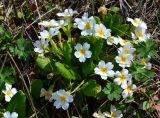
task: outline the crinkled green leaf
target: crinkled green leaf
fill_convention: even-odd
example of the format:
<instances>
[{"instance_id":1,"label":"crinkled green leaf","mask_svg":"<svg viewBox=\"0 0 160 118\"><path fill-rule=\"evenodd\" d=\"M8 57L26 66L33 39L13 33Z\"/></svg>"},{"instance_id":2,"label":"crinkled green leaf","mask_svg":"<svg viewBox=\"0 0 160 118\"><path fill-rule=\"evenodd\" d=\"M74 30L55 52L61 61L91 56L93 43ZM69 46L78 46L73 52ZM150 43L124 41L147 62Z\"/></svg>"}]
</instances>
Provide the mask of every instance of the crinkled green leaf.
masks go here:
<instances>
[{"instance_id":1,"label":"crinkled green leaf","mask_svg":"<svg viewBox=\"0 0 160 118\"><path fill-rule=\"evenodd\" d=\"M52 63L50 59L46 57L38 56L36 59L36 63L40 68L40 70L41 68L44 72L49 73L53 71Z\"/></svg>"},{"instance_id":2,"label":"crinkled green leaf","mask_svg":"<svg viewBox=\"0 0 160 118\"><path fill-rule=\"evenodd\" d=\"M111 31L112 35L116 36L120 35L118 36L124 36L128 30L129 26L128 24L123 24L122 19L122 17L121 16L108 14L108 16L107 14L104 21L104 25L108 28L112 30Z\"/></svg>"},{"instance_id":3,"label":"crinkled green leaf","mask_svg":"<svg viewBox=\"0 0 160 118\"><path fill-rule=\"evenodd\" d=\"M74 70L72 68L65 64L59 63L61 62L56 62L55 65L57 69L58 72L65 78L70 80L74 80L79 78L78 74L74 72Z\"/></svg>"},{"instance_id":4,"label":"crinkled green leaf","mask_svg":"<svg viewBox=\"0 0 160 118\"><path fill-rule=\"evenodd\" d=\"M153 58L156 56L157 52L157 46L156 42L152 41L154 40L149 39L145 42L142 42L138 43L136 50L138 56L140 57L147 58L149 55L152 59Z\"/></svg>"},{"instance_id":5,"label":"crinkled green leaf","mask_svg":"<svg viewBox=\"0 0 160 118\"><path fill-rule=\"evenodd\" d=\"M121 87L113 83L108 83L107 85L103 90L103 92L107 95L108 99L112 101L114 98L116 101L120 99L121 97L122 90Z\"/></svg>"},{"instance_id":6,"label":"crinkled green leaf","mask_svg":"<svg viewBox=\"0 0 160 118\"><path fill-rule=\"evenodd\" d=\"M20 91L16 93L12 98L7 107L7 111L13 112L17 112L18 114L18 118L26 118L26 98L25 94L21 91Z\"/></svg>"},{"instance_id":7,"label":"crinkled green leaf","mask_svg":"<svg viewBox=\"0 0 160 118\"><path fill-rule=\"evenodd\" d=\"M72 47L70 43L69 42L65 42L63 46L63 52L66 64L70 64L69 65L71 64L72 52Z\"/></svg>"},{"instance_id":8,"label":"crinkled green leaf","mask_svg":"<svg viewBox=\"0 0 160 118\"><path fill-rule=\"evenodd\" d=\"M111 7L111 11L115 13L116 13L120 11L120 8L118 7Z\"/></svg>"},{"instance_id":9,"label":"crinkled green leaf","mask_svg":"<svg viewBox=\"0 0 160 118\"><path fill-rule=\"evenodd\" d=\"M15 45L10 47L11 48L9 48L11 53L15 56L16 55L20 58L26 60L28 59L31 54L33 50L33 47L31 41L27 40L23 38L21 38L17 40L16 45L15 47Z\"/></svg>"},{"instance_id":10,"label":"crinkled green leaf","mask_svg":"<svg viewBox=\"0 0 160 118\"><path fill-rule=\"evenodd\" d=\"M39 98L40 96L40 92L42 87L43 89L43 84L41 80L32 80L31 90L32 92L32 96L35 98Z\"/></svg>"},{"instance_id":11,"label":"crinkled green leaf","mask_svg":"<svg viewBox=\"0 0 160 118\"><path fill-rule=\"evenodd\" d=\"M98 84L97 83L95 80L90 80L84 84L81 89L86 96L89 96L96 97L97 95L101 90L101 86Z\"/></svg>"},{"instance_id":12,"label":"crinkled green leaf","mask_svg":"<svg viewBox=\"0 0 160 118\"><path fill-rule=\"evenodd\" d=\"M95 67L94 63L92 62L87 62L83 64L82 65L82 71L84 74L86 76L91 73L93 73L93 71Z\"/></svg>"},{"instance_id":13,"label":"crinkled green leaf","mask_svg":"<svg viewBox=\"0 0 160 118\"><path fill-rule=\"evenodd\" d=\"M11 84L12 84L16 81L15 80L13 73L13 69L10 67L6 67L4 68L3 69L1 74L0 72L0 79L5 82Z\"/></svg>"},{"instance_id":14,"label":"crinkled green leaf","mask_svg":"<svg viewBox=\"0 0 160 118\"><path fill-rule=\"evenodd\" d=\"M144 101L143 104L143 110L146 110L150 108L150 104L149 101Z\"/></svg>"},{"instance_id":15,"label":"crinkled green leaf","mask_svg":"<svg viewBox=\"0 0 160 118\"><path fill-rule=\"evenodd\" d=\"M133 77L138 81L146 81L148 79L152 79L155 75L155 73L153 71L149 70L148 71L145 67L144 69L144 65L143 65L138 62L134 62L133 64L132 62L132 65L130 69L130 71Z\"/></svg>"},{"instance_id":16,"label":"crinkled green leaf","mask_svg":"<svg viewBox=\"0 0 160 118\"><path fill-rule=\"evenodd\" d=\"M94 18L96 22L96 24L100 24L101 22L101 20L98 16L94 16Z\"/></svg>"}]
</instances>

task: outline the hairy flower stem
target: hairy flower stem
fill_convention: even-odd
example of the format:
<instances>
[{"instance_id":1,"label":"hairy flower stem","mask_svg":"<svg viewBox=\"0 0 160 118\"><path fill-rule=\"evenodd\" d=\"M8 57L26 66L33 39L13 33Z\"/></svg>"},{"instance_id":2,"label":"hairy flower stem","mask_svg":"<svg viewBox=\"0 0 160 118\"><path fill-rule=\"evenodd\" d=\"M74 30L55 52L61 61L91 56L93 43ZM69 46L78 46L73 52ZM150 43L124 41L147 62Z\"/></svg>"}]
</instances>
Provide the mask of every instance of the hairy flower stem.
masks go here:
<instances>
[{"instance_id":1,"label":"hairy flower stem","mask_svg":"<svg viewBox=\"0 0 160 118\"><path fill-rule=\"evenodd\" d=\"M74 90L69 94L71 94L79 90L80 87L84 84L85 80L83 80Z\"/></svg>"}]
</instances>

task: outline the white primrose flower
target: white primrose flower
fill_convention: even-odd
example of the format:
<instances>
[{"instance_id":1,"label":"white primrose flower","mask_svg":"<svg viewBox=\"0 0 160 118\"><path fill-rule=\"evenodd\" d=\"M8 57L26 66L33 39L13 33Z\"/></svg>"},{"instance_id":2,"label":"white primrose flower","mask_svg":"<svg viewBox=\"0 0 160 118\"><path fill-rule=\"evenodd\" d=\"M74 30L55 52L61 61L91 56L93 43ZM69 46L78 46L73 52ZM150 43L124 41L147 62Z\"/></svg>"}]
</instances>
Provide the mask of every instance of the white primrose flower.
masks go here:
<instances>
[{"instance_id":1,"label":"white primrose flower","mask_svg":"<svg viewBox=\"0 0 160 118\"><path fill-rule=\"evenodd\" d=\"M114 105L113 107L112 104L110 108L110 113L108 112L104 112L104 114L106 117L113 118L122 118L123 116L122 112L121 111L116 109Z\"/></svg>"},{"instance_id":2,"label":"white primrose flower","mask_svg":"<svg viewBox=\"0 0 160 118\"><path fill-rule=\"evenodd\" d=\"M77 14L77 11L73 11L72 9L65 9L64 12L58 13L57 12L57 16L62 17L65 19L67 19L71 17L75 14Z\"/></svg>"},{"instance_id":3,"label":"white primrose flower","mask_svg":"<svg viewBox=\"0 0 160 118\"><path fill-rule=\"evenodd\" d=\"M131 22L133 26L138 27L140 27L144 29L147 29L147 26L145 22L143 22L140 18L130 19L132 18L127 18L127 21Z\"/></svg>"},{"instance_id":4,"label":"white primrose flower","mask_svg":"<svg viewBox=\"0 0 160 118\"><path fill-rule=\"evenodd\" d=\"M58 23L59 26L57 27L60 28L68 25L68 21L64 20L59 20Z\"/></svg>"},{"instance_id":5,"label":"white primrose flower","mask_svg":"<svg viewBox=\"0 0 160 118\"><path fill-rule=\"evenodd\" d=\"M137 87L136 86L135 84L132 84L132 80L131 80L126 83L128 84L123 84L122 88L124 89L122 93L122 95L124 99L128 97L128 96L132 96L133 95L133 91L135 91Z\"/></svg>"},{"instance_id":6,"label":"white primrose flower","mask_svg":"<svg viewBox=\"0 0 160 118\"><path fill-rule=\"evenodd\" d=\"M59 90L55 92L52 94L52 98L55 100L54 105L57 109L61 108L62 106L62 109L67 110L69 106L69 103L73 102L73 96L68 94L66 91L61 89L62 90Z\"/></svg>"},{"instance_id":7,"label":"white primrose flower","mask_svg":"<svg viewBox=\"0 0 160 118\"><path fill-rule=\"evenodd\" d=\"M9 111L3 113L4 118L18 118L18 113L14 112L10 113Z\"/></svg>"},{"instance_id":8,"label":"white primrose flower","mask_svg":"<svg viewBox=\"0 0 160 118\"><path fill-rule=\"evenodd\" d=\"M12 88L12 85L6 83L5 86L6 86L6 90L1 91L5 94L5 101L8 102L11 100L11 99L17 92L16 88Z\"/></svg>"},{"instance_id":9,"label":"white primrose flower","mask_svg":"<svg viewBox=\"0 0 160 118\"><path fill-rule=\"evenodd\" d=\"M49 40L41 39L36 41L33 43L33 44L35 48L34 49L35 52L40 53L44 53L46 48L47 48L49 44Z\"/></svg>"},{"instance_id":10,"label":"white primrose flower","mask_svg":"<svg viewBox=\"0 0 160 118\"><path fill-rule=\"evenodd\" d=\"M105 114L100 111L97 112L99 113L95 112L94 112L92 116L95 118L106 118L106 116L104 115Z\"/></svg>"},{"instance_id":11,"label":"white primrose flower","mask_svg":"<svg viewBox=\"0 0 160 118\"><path fill-rule=\"evenodd\" d=\"M133 59L133 56L123 54L119 54L119 55L115 57L116 62L120 65L119 66L123 67L121 68L130 67Z\"/></svg>"},{"instance_id":12,"label":"white primrose flower","mask_svg":"<svg viewBox=\"0 0 160 118\"><path fill-rule=\"evenodd\" d=\"M127 43L125 43L127 44L122 47L118 48L118 53L121 54L121 53L124 54L132 56L134 52L136 49L132 47L134 46L129 42Z\"/></svg>"},{"instance_id":13,"label":"white primrose flower","mask_svg":"<svg viewBox=\"0 0 160 118\"><path fill-rule=\"evenodd\" d=\"M146 30L143 28L137 27L134 32L135 33L131 33L133 39L138 39L136 43L141 42L145 42L146 40L150 38L150 34L146 34Z\"/></svg>"},{"instance_id":14,"label":"white primrose flower","mask_svg":"<svg viewBox=\"0 0 160 118\"><path fill-rule=\"evenodd\" d=\"M102 24L96 24L95 27L95 35L100 37L103 38L109 38L107 37L111 36L111 30L110 29L106 29L106 27Z\"/></svg>"},{"instance_id":15,"label":"white primrose flower","mask_svg":"<svg viewBox=\"0 0 160 118\"><path fill-rule=\"evenodd\" d=\"M94 27L96 22L95 21L94 17L92 16L88 18L88 13L84 13L82 17L82 19L78 18L75 19L75 24L73 25L76 25L81 31L82 29L81 35L85 36L89 35L93 35L94 33Z\"/></svg>"},{"instance_id":16,"label":"white primrose flower","mask_svg":"<svg viewBox=\"0 0 160 118\"><path fill-rule=\"evenodd\" d=\"M127 69L123 69L121 72L117 71L116 70L115 76L116 74L116 79L115 77L114 81L117 85L121 85L122 86L127 83L127 81L131 80L132 76L131 74L128 74L128 70Z\"/></svg>"},{"instance_id":17,"label":"white primrose flower","mask_svg":"<svg viewBox=\"0 0 160 118\"><path fill-rule=\"evenodd\" d=\"M96 74L100 75L102 79L106 80L108 77L113 77L115 73L114 72L112 69L113 69L114 65L110 62L106 63L102 60L101 60L98 65L99 66L94 69L95 73Z\"/></svg>"},{"instance_id":18,"label":"white primrose flower","mask_svg":"<svg viewBox=\"0 0 160 118\"><path fill-rule=\"evenodd\" d=\"M54 36L56 36L59 32L60 31L56 28L50 28L50 30L49 31L45 30L44 29L41 33L40 31L40 35L39 38L46 39L50 39Z\"/></svg>"},{"instance_id":19,"label":"white primrose flower","mask_svg":"<svg viewBox=\"0 0 160 118\"><path fill-rule=\"evenodd\" d=\"M78 43L75 47L76 50L74 54L76 57L77 59L78 57L80 62L85 62L86 60L86 58L91 58L92 52L88 49L90 49L90 44L86 43L85 43L82 45Z\"/></svg>"},{"instance_id":20,"label":"white primrose flower","mask_svg":"<svg viewBox=\"0 0 160 118\"><path fill-rule=\"evenodd\" d=\"M153 65L149 62L149 58L146 59L144 58L141 59L142 64L144 64L144 67L142 68L145 68L149 70L151 70L152 66Z\"/></svg>"},{"instance_id":21,"label":"white primrose flower","mask_svg":"<svg viewBox=\"0 0 160 118\"><path fill-rule=\"evenodd\" d=\"M59 25L57 21L53 19L49 21L43 21L38 23L38 25L40 25L44 27L58 27Z\"/></svg>"},{"instance_id":22,"label":"white primrose flower","mask_svg":"<svg viewBox=\"0 0 160 118\"><path fill-rule=\"evenodd\" d=\"M130 41L120 38L122 37L118 37L119 43L121 46L127 45L126 44Z\"/></svg>"},{"instance_id":23,"label":"white primrose flower","mask_svg":"<svg viewBox=\"0 0 160 118\"><path fill-rule=\"evenodd\" d=\"M43 88L42 87L40 97L45 97L45 100L49 100L51 102L52 101L51 96L52 98L52 91L51 90L47 91Z\"/></svg>"},{"instance_id":24,"label":"white primrose flower","mask_svg":"<svg viewBox=\"0 0 160 118\"><path fill-rule=\"evenodd\" d=\"M107 39L107 44L109 45L113 45L113 44L117 45L119 43L119 39L118 38L113 36L109 36Z\"/></svg>"}]
</instances>

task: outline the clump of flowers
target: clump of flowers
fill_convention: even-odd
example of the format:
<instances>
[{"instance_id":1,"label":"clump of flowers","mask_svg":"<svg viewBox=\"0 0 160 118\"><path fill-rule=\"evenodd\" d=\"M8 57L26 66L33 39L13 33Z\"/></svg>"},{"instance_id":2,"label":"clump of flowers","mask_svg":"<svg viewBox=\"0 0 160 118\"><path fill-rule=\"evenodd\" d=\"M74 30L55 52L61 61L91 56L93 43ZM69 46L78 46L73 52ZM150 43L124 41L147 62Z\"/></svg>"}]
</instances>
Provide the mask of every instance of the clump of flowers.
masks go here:
<instances>
[{"instance_id":1,"label":"clump of flowers","mask_svg":"<svg viewBox=\"0 0 160 118\"><path fill-rule=\"evenodd\" d=\"M1 95L0 100L0 117L9 118L47 118L51 117L60 118L78 118L93 118L115 118L130 117L137 118L152 117L154 110L154 106L158 104L156 88L158 89L158 82L154 84L159 75L155 74L154 70L159 71L152 63L157 57L157 45L147 29L147 24L140 18L124 18L118 13L120 9L116 7L106 8L106 5L101 6L94 15L89 11L83 9L79 12L70 8L68 8L63 11L55 11L55 15L51 13L53 7L50 3L46 6L40 7L42 9L51 10L42 15L40 14L37 8L38 15L41 15L25 29L25 33L21 33L9 32L5 30L1 24L0 27L0 41L1 45L0 50L5 52L7 54L1 54L2 64L0 71L0 91ZM26 9L26 14L20 14L25 10L23 9L18 13L18 17L27 18L27 25L29 21L28 17L37 15L35 14L29 15L30 10ZM28 37L31 39L33 35L30 35L28 31L33 28L37 37L31 41L24 39ZM78 8L74 4L70 7ZM64 7L69 3L66 0ZM87 10L91 4L87 4ZM27 4L23 4L24 9ZM36 21L38 20L42 20L38 23ZM49 15L51 19L47 19ZM35 24L31 28L31 24ZM26 67L25 61L28 63ZM32 54L31 58L28 57Z\"/></svg>"},{"instance_id":2,"label":"clump of flowers","mask_svg":"<svg viewBox=\"0 0 160 118\"><path fill-rule=\"evenodd\" d=\"M45 89L41 89L40 97L45 97L45 100L53 101L53 106L57 109L62 108L63 110L67 110L73 101L73 94L75 97L79 95L83 97L90 96L99 99L106 98L106 109L111 105L110 112L101 112L101 108L96 112L91 115L96 118L104 118L108 117L115 118L122 118L123 116L122 112L126 112L119 107L118 110L110 104L110 101L115 101L111 103L113 103L121 105L127 103L127 100L134 98L134 92L137 92L137 88L143 83L141 79L144 74L148 74L150 78L154 77L152 72L148 72L152 67L149 61L148 57L152 58L155 51L154 48L150 53L151 49L146 49L148 47L151 45L148 41L154 42L149 38L151 37L147 32L147 27L146 23L139 18L132 19L127 17L127 21L131 23L131 26L123 23L121 17L108 13L104 7L99 9L99 12L102 12L102 17L94 16L90 16L89 12L84 12L82 16L72 17L79 12L67 8L64 12L57 13L57 16L59 16L59 20L53 19L49 21L43 21L39 23L39 26L43 27L43 29L39 34L39 40L34 43L35 48L34 51L38 54L37 59L42 58L46 65L42 68L42 63L38 60L38 65L43 69L46 68L49 75L51 72L54 79L57 77L60 82L59 90L52 93L57 82L50 84L49 89L51 91L46 91ZM143 52L139 50L145 50L145 49L149 51L149 52L141 53ZM146 48L141 46L146 44ZM124 105L126 110L128 105ZM80 104L84 105L83 100ZM42 57L38 55L42 53ZM78 63L78 61L82 62L84 63Z\"/></svg>"}]
</instances>

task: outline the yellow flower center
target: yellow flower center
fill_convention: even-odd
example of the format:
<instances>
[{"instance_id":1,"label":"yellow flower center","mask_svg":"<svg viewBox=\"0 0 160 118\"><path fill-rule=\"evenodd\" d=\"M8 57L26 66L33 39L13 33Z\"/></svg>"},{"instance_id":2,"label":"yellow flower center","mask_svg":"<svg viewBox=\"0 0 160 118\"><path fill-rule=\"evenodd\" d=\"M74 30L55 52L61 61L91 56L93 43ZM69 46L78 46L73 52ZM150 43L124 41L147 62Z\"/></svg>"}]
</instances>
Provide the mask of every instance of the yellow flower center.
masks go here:
<instances>
[{"instance_id":1,"label":"yellow flower center","mask_svg":"<svg viewBox=\"0 0 160 118\"><path fill-rule=\"evenodd\" d=\"M135 21L134 19L134 23L137 25L139 25L140 24L140 20L136 19Z\"/></svg>"},{"instance_id":2,"label":"yellow flower center","mask_svg":"<svg viewBox=\"0 0 160 118\"><path fill-rule=\"evenodd\" d=\"M40 46L43 50L45 47L46 46L42 43L41 42Z\"/></svg>"},{"instance_id":3,"label":"yellow flower center","mask_svg":"<svg viewBox=\"0 0 160 118\"><path fill-rule=\"evenodd\" d=\"M121 39L122 43L126 44L128 42L126 40L122 39L122 41Z\"/></svg>"},{"instance_id":4,"label":"yellow flower center","mask_svg":"<svg viewBox=\"0 0 160 118\"><path fill-rule=\"evenodd\" d=\"M122 73L120 76L120 80L123 81L125 80L125 77Z\"/></svg>"},{"instance_id":5,"label":"yellow flower center","mask_svg":"<svg viewBox=\"0 0 160 118\"><path fill-rule=\"evenodd\" d=\"M108 69L106 67L102 67L104 68L101 68L101 72L104 74L108 72Z\"/></svg>"},{"instance_id":6,"label":"yellow flower center","mask_svg":"<svg viewBox=\"0 0 160 118\"><path fill-rule=\"evenodd\" d=\"M99 28L98 33L100 36L104 35L104 32L101 28L100 30Z\"/></svg>"},{"instance_id":7,"label":"yellow flower center","mask_svg":"<svg viewBox=\"0 0 160 118\"><path fill-rule=\"evenodd\" d=\"M50 34L45 38L50 39L52 39L52 35Z\"/></svg>"},{"instance_id":8,"label":"yellow flower center","mask_svg":"<svg viewBox=\"0 0 160 118\"><path fill-rule=\"evenodd\" d=\"M63 18L65 19L69 19L71 17L69 16L64 16Z\"/></svg>"},{"instance_id":9,"label":"yellow flower center","mask_svg":"<svg viewBox=\"0 0 160 118\"><path fill-rule=\"evenodd\" d=\"M130 93L131 91L131 86L129 84L127 87L127 92Z\"/></svg>"},{"instance_id":10,"label":"yellow flower center","mask_svg":"<svg viewBox=\"0 0 160 118\"><path fill-rule=\"evenodd\" d=\"M114 41L114 37L109 37L108 39L113 42Z\"/></svg>"},{"instance_id":11,"label":"yellow flower center","mask_svg":"<svg viewBox=\"0 0 160 118\"><path fill-rule=\"evenodd\" d=\"M141 62L144 64L147 64L147 60L143 58L142 60L141 58Z\"/></svg>"},{"instance_id":12,"label":"yellow flower center","mask_svg":"<svg viewBox=\"0 0 160 118\"><path fill-rule=\"evenodd\" d=\"M10 97L12 96L12 92L9 90L7 90L6 95Z\"/></svg>"},{"instance_id":13,"label":"yellow flower center","mask_svg":"<svg viewBox=\"0 0 160 118\"><path fill-rule=\"evenodd\" d=\"M85 26L86 29L89 30L91 29L91 25L88 21Z\"/></svg>"},{"instance_id":14,"label":"yellow flower center","mask_svg":"<svg viewBox=\"0 0 160 118\"><path fill-rule=\"evenodd\" d=\"M51 97L51 96L50 92L46 91L44 95L44 96Z\"/></svg>"},{"instance_id":15,"label":"yellow flower center","mask_svg":"<svg viewBox=\"0 0 160 118\"><path fill-rule=\"evenodd\" d=\"M86 51L85 49L81 49L80 52L81 55L85 55Z\"/></svg>"},{"instance_id":16,"label":"yellow flower center","mask_svg":"<svg viewBox=\"0 0 160 118\"><path fill-rule=\"evenodd\" d=\"M126 57L121 57L120 61L121 59L121 62L125 63L127 61Z\"/></svg>"},{"instance_id":17,"label":"yellow flower center","mask_svg":"<svg viewBox=\"0 0 160 118\"><path fill-rule=\"evenodd\" d=\"M111 112L111 118L116 118L116 113L115 112Z\"/></svg>"},{"instance_id":18,"label":"yellow flower center","mask_svg":"<svg viewBox=\"0 0 160 118\"><path fill-rule=\"evenodd\" d=\"M139 37L137 38L142 38L143 36L142 32L138 32L137 36Z\"/></svg>"},{"instance_id":19,"label":"yellow flower center","mask_svg":"<svg viewBox=\"0 0 160 118\"><path fill-rule=\"evenodd\" d=\"M124 50L125 55L126 54L129 54L129 50L125 49L127 50Z\"/></svg>"},{"instance_id":20,"label":"yellow flower center","mask_svg":"<svg viewBox=\"0 0 160 118\"><path fill-rule=\"evenodd\" d=\"M63 102L66 102L66 96L60 96L60 100Z\"/></svg>"}]
</instances>

